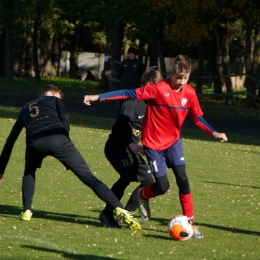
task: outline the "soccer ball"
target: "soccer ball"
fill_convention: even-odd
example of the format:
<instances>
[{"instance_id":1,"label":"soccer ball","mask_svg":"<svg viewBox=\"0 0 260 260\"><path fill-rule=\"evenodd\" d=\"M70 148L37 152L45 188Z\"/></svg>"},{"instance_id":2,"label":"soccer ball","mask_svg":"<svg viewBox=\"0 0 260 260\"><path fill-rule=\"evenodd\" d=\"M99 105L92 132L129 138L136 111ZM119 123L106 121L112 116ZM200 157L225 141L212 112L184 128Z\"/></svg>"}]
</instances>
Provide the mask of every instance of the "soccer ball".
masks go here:
<instances>
[{"instance_id":1,"label":"soccer ball","mask_svg":"<svg viewBox=\"0 0 260 260\"><path fill-rule=\"evenodd\" d=\"M170 236L175 240L182 241L186 241L190 239L192 237L193 233L193 228L191 222L188 217L187 217L183 215L179 215L174 217L169 221L168 226L168 231Z\"/></svg>"}]
</instances>

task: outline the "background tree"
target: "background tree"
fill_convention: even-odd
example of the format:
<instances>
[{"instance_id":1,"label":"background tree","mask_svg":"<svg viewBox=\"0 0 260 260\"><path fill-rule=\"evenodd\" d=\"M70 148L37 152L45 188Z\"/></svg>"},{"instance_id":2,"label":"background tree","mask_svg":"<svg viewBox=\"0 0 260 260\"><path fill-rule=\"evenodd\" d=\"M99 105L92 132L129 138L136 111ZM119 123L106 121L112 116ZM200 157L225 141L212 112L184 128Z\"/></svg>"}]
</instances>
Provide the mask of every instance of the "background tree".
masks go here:
<instances>
[{"instance_id":1,"label":"background tree","mask_svg":"<svg viewBox=\"0 0 260 260\"><path fill-rule=\"evenodd\" d=\"M0 76L3 76L4 75L5 63L5 29L2 23L0 34Z\"/></svg>"},{"instance_id":2,"label":"background tree","mask_svg":"<svg viewBox=\"0 0 260 260\"><path fill-rule=\"evenodd\" d=\"M34 76L37 82L42 77L59 75L59 64L62 51L70 51L70 78L78 78L78 53L86 51L105 52L104 68L101 87L111 86L111 78L117 79L117 66L128 47L132 45L138 49L138 57L144 61L149 66L156 65L166 77L165 55L173 57L180 53L188 55L192 59L199 59L198 71L192 71L192 78L196 72L200 78L197 82L197 93L201 92L203 84L212 84L215 93L232 92L236 82L243 80L243 76L237 77L237 81L230 77L232 70L230 66L230 61L235 62L240 66L240 73L245 65L247 75L245 84L248 92L246 106L253 107L257 104L254 97L260 84L253 79L260 77L259 67L259 44L259 1L236 0L232 1L218 0L191 0L187 2L178 0L165 1L145 0L141 2L137 0L90 0L82 1L76 0L72 2L67 0L50 1L28 0L26 6L23 0L1 0L0 19L0 29L1 33L0 44L0 70L8 80L12 80L14 76ZM204 72L213 77L211 82L203 80ZM208 61L208 73L205 69L205 61Z\"/></svg>"},{"instance_id":3,"label":"background tree","mask_svg":"<svg viewBox=\"0 0 260 260\"><path fill-rule=\"evenodd\" d=\"M251 95L256 95L256 90L259 85L254 79L259 79L260 75L260 44L259 19L260 5L259 1L253 1L245 4L245 8L242 13L244 18L245 23L246 35L246 51L245 56L246 74L246 78L245 85L249 93L246 98L246 107L256 107L256 99Z\"/></svg>"},{"instance_id":4,"label":"background tree","mask_svg":"<svg viewBox=\"0 0 260 260\"><path fill-rule=\"evenodd\" d=\"M99 1L90 0L90 4L92 7L90 14L90 18L92 22L96 22L101 30L107 33L106 34L105 52L104 67L100 84L100 89L106 88L116 89L118 85L118 81L117 68L121 58L122 47L122 43L124 35L124 27L123 20L120 9L123 5L118 1L113 0L105 1ZM112 83L112 77L114 81ZM111 74L113 70L113 75Z\"/></svg>"},{"instance_id":5,"label":"background tree","mask_svg":"<svg viewBox=\"0 0 260 260\"><path fill-rule=\"evenodd\" d=\"M3 0L1 1L2 5L3 14L4 28L4 34L2 34L5 38L5 45L6 55L5 53L6 59L6 79L12 81L13 79L13 39L12 41L13 33L13 4L12 0Z\"/></svg>"}]
</instances>

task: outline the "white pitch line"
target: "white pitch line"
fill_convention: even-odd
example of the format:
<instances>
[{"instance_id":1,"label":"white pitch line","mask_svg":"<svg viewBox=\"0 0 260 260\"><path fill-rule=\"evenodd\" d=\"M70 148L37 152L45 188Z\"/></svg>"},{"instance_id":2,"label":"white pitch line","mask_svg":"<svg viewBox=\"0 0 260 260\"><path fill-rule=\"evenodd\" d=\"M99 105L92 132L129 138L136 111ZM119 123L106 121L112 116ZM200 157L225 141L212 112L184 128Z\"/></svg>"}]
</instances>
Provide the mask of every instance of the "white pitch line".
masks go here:
<instances>
[{"instance_id":1,"label":"white pitch line","mask_svg":"<svg viewBox=\"0 0 260 260\"><path fill-rule=\"evenodd\" d=\"M17 239L21 240L30 241L45 245L46 246L56 249L60 251L63 251L67 253L81 255L87 255L85 254L76 252L75 254L75 250L69 249L71 248L66 248L59 246L56 244L44 241L40 239L26 236L16 236L0 235L0 239L2 236L2 238Z\"/></svg>"}]
</instances>

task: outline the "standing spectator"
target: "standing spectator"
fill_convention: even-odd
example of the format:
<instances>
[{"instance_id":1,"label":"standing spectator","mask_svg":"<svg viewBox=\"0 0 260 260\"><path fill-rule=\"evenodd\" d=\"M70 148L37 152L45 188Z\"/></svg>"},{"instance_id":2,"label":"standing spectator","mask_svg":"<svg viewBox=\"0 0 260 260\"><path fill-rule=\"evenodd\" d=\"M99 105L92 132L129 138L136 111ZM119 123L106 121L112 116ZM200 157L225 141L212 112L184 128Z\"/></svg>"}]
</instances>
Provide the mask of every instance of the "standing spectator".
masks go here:
<instances>
[{"instance_id":1,"label":"standing spectator","mask_svg":"<svg viewBox=\"0 0 260 260\"><path fill-rule=\"evenodd\" d=\"M120 89L134 89L140 87L141 83L141 77L143 74L146 68L142 61L136 58L137 51L134 47L130 47L128 50L127 59L124 60L120 63L119 68L119 77L121 80Z\"/></svg>"},{"instance_id":2,"label":"standing spectator","mask_svg":"<svg viewBox=\"0 0 260 260\"><path fill-rule=\"evenodd\" d=\"M121 99L129 99L148 100L148 104L142 127L142 140L144 151L149 162L156 182L147 187L140 189L139 198L141 204L144 201L166 193L169 188L169 182L167 174L166 167L171 168L175 176L175 179L179 189L179 198L183 213L194 223L194 207L192 199L192 194L185 166L186 164L182 145L181 130L185 119L188 113L191 113L195 124L209 135L223 142L228 140L226 134L217 132L205 121L195 90L187 83L191 72L191 61L186 55L178 55L174 60L171 73L171 77L156 83L150 84L140 88L120 90L97 95L85 95L84 102L86 105L90 105L92 101L100 100L98 101ZM199 231L197 226L193 225L194 230L193 234L193 238L203 238L204 236Z\"/></svg>"},{"instance_id":3,"label":"standing spectator","mask_svg":"<svg viewBox=\"0 0 260 260\"><path fill-rule=\"evenodd\" d=\"M26 142L25 165L22 188L23 212L17 217L21 220L31 221L32 213L32 203L35 190L36 174L37 168L40 168L43 160L46 156L52 156L59 160L66 168L71 171L102 200L107 203L113 208L115 217L128 225L131 230L137 230L141 229L139 222L128 212L124 208L120 202L109 188L92 174L86 162L69 138L69 132L70 128L69 124L68 115L64 104L61 99L63 95L62 91L54 85L44 85L39 92L39 98L25 105L20 112L18 117L7 139L2 151L0 158L0 179L1 181L13 149L14 144L23 128L26 128Z\"/></svg>"}]
</instances>

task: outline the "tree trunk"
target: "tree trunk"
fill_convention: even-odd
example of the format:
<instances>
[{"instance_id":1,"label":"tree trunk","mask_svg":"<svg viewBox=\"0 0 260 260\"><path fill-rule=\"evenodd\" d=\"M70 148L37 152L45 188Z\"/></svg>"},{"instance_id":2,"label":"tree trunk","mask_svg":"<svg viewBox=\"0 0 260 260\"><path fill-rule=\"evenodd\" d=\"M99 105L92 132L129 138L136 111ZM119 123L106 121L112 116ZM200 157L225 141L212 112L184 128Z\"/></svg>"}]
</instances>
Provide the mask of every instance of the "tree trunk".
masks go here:
<instances>
[{"instance_id":1,"label":"tree trunk","mask_svg":"<svg viewBox=\"0 0 260 260\"><path fill-rule=\"evenodd\" d=\"M216 32L215 30L212 34L212 38L210 43L209 64L210 74L215 77L213 78L214 86L214 93L222 93L222 82L220 76L218 61L218 50L219 52L218 45L218 36Z\"/></svg>"},{"instance_id":2,"label":"tree trunk","mask_svg":"<svg viewBox=\"0 0 260 260\"><path fill-rule=\"evenodd\" d=\"M123 26L120 24L114 26L113 34L112 61L112 79L116 79L119 80L118 71L119 67L119 63L121 60L121 50L124 34ZM120 89L119 88L120 84L114 81L112 81L112 90ZM113 62L113 61L117 61L118 62Z\"/></svg>"},{"instance_id":3,"label":"tree trunk","mask_svg":"<svg viewBox=\"0 0 260 260\"><path fill-rule=\"evenodd\" d=\"M259 12L258 14L258 18L255 27L255 31L254 36L255 34L255 38L254 42L255 42L253 59L252 70L252 74L255 80L257 80L252 83L253 85L253 90L256 92L258 88L258 95L260 98L260 83L258 82L260 79L260 27Z\"/></svg>"},{"instance_id":4,"label":"tree trunk","mask_svg":"<svg viewBox=\"0 0 260 260\"><path fill-rule=\"evenodd\" d=\"M101 77L101 81L99 85L99 89L110 89L111 87L111 64L112 50L113 34L113 30L112 28L106 32L106 44L104 62L104 66Z\"/></svg>"},{"instance_id":5,"label":"tree trunk","mask_svg":"<svg viewBox=\"0 0 260 260\"><path fill-rule=\"evenodd\" d=\"M22 64L23 54L25 53L26 39L26 35L23 28L20 34L19 33L17 37L16 44L14 54L14 75L18 77L19 76L20 76L22 69ZM22 25L21 26L22 28Z\"/></svg>"},{"instance_id":6,"label":"tree trunk","mask_svg":"<svg viewBox=\"0 0 260 260\"><path fill-rule=\"evenodd\" d=\"M4 74L5 66L5 30L3 26L2 32L0 36L0 76L4 76L5 72Z\"/></svg>"},{"instance_id":7,"label":"tree trunk","mask_svg":"<svg viewBox=\"0 0 260 260\"><path fill-rule=\"evenodd\" d=\"M246 75L245 86L248 92L255 94L255 93L253 90L253 83L251 79L247 76L252 76L251 55L252 57L252 28L249 21L247 19L246 22L246 51L245 55L246 71ZM248 95L246 97L246 107L253 108L251 107L255 107L255 99L252 97Z\"/></svg>"},{"instance_id":8,"label":"tree trunk","mask_svg":"<svg viewBox=\"0 0 260 260\"><path fill-rule=\"evenodd\" d=\"M228 25L223 23L221 27L219 27L220 45L221 47L222 61L223 75L230 75L230 67L229 50L230 42L228 30ZM226 89L227 93L232 93L232 82L230 77L226 77L224 78L226 85ZM229 97L226 97L225 103L230 105L232 102L232 96L227 96Z\"/></svg>"},{"instance_id":9,"label":"tree trunk","mask_svg":"<svg viewBox=\"0 0 260 260\"><path fill-rule=\"evenodd\" d=\"M203 81L201 77L203 76L204 64L204 46L202 40L200 43L199 41L197 48L198 46L198 75L196 87L196 92L197 94L201 94L202 92L202 83Z\"/></svg>"},{"instance_id":10,"label":"tree trunk","mask_svg":"<svg viewBox=\"0 0 260 260\"><path fill-rule=\"evenodd\" d=\"M52 47L52 66L54 67L56 76L59 76L60 63L61 55L62 50L61 37L59 33L56 33L53 38Z\"/></svg>"},{"instance_id":11,"label":"tree trunk","mask_svg":"<svg viewBox=\"0 0 260 260\"><path fill-rule=\"evenodd\" d=\"M26 35L26 39L25 56L25 60L24 71L25 69L24 75L27 76L34 76L33 61L33 43L32 41L33 27L32 28L30 23L29 25L30 27L31 28L27 29Z\"/></svg>"},{"instance_id":12,"label":"tree trunk","mask_svg":"<svg viewBox=\"0 0 260 260\"><path fill-rule=\"evenodd\" d=\"M40 67L41 65L40 70L41 77L47 77L51 75L51 65L52 67L51 60L51 51L50 28L42 28L40 31Z\"/></svg>"},{"instance_id":13,"label":"tree trunk","mask_svg":"<svg viewBox=\"0 0 260 260\"><path fill-rule=\"evenodd\" d=\"M69 77L72 79L76 79L78 76L78 69L79 71L78 64L78 49L77 38L75 34L73 35L71 35L70 48L70 54L71 52L70 59L70 68Z\"/></svg>"},{"instance_id":14,"label":"tree trunk","mask_svg":"<svg viewBox=\"0 0 260 260\"><path fill-rule=\"evenodd\" d=\"M145 56L145 50L144 46L145 44L145 40L141 38L139 39L138 54L138 59L140 59L143 63L143 60Z\"/></svg>"},{"instance_id":15,"label":"tree trunk","mask_svg":"<svg viewBox=\"0 0 260 260\"><path fill-rule=\"evenodd\" d=\"M158 67L158 41L157 36L158 38L156 31L154 31L153 30L152 35L148 42L148 46L149 62L149 67L154 66Z\"/></svg>"},{"instance_id":16,"label":"tree trunk","mask_svg":"<svg viewBox=\"0 0 260 260\"><path fill-rule=\"evenodd\" d=\"M163 15L159 15L158 22L158 52L160 63L160 70L163 76L166 77L167 77L166 65L165 60L163 47L164 39L164 32L163 34L164 26L164 17Z\"/></svg>"},{"instance_id":17,"label":"tree trunk","mask_svg":"<svg viewBox=\"0 0 260 260\"><path fill-rule=\"evenodd\" d=\"M12 13L12 0L2 0L3 6L3 14L4 20L6 47L6 79L9 81L13 81L13 51L12 34L13 36L12 27L12 19L11 21Z\"/></svg>"},{"instance_id":18,"label":"tree trunk","mask_svg":"<svg viewBox=\"0 0 260 260\"><path fill-rule=\"evenodd\" d=\"M36 14L34 22L34 27L32 40L33 44L33 62L35 74L35 81L36 83L40 83L41 80L40 71L38 59L38 32L40 28L40 23L42 12L42 4L39 2L37 2L36 5Z\"/></svg>"}]
</instances>

